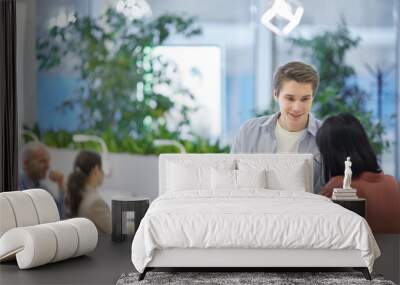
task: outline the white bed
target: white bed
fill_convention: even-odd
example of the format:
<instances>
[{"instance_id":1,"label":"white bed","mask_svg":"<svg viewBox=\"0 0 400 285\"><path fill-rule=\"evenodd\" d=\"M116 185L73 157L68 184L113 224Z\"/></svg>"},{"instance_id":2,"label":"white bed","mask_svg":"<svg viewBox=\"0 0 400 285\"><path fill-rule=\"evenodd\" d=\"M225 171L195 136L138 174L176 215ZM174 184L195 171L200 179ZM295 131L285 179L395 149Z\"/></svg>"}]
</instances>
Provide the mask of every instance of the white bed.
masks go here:
<instances>
[{"instance_id":1,"label":"white bed","mask_svg":"<svg viewBox=\"0 0 400 285\"><path fill-rule=\"evenodd\" d=\"M132 262L143 278L148 269L156 267L345 267L364 268L363 274L368 278L373 266L374 260L381 254L367 223L362 217L333 203L327 198L314 194L312 189L313 157L307 154L251 154L215 154L197 155L193 154L177 155L160 155L159 166L160 196L153 202L141 223L132 243Z\"/></svg>"}]
</instances>

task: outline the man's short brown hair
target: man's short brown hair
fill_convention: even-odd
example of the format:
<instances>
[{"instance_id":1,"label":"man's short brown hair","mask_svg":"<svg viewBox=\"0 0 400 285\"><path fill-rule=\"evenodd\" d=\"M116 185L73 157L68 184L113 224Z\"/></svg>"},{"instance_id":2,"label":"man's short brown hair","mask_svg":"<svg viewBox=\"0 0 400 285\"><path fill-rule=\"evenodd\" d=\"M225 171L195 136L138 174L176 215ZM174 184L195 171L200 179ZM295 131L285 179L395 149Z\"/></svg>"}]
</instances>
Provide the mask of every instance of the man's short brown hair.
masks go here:
<instances>
[{"instance_id":1,"label":"man's short brown hair","mask_svg":"<svg viewBox=\"0 0 400 285\"><path fill-rule=\"evenodd\" d=\"M275 72L273 79L273 83L274 89L277 93L276 94L278 95L283 83L286 81L294 80L298 83L308 83L312 84L313 92L313 96L316 95L319 84L319 74L313 66L298 61L294 61L278 67Z\"/></svg>"}]
</instances>

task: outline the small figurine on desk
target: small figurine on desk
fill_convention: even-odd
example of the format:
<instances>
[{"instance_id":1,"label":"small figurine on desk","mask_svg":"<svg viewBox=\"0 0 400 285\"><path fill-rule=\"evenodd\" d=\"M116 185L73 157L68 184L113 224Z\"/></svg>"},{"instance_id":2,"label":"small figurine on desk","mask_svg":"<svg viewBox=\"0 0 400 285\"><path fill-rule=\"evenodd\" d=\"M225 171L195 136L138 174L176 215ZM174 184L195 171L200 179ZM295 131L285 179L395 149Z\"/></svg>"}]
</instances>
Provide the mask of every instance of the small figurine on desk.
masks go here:
<instances>
[{"instance_id":1,"label":"small figurine on desk","mask_svg":"<svg viewBox=\"0 0 400 285\"><path fill-rule=\"evenodd\" d=\"M349 158L348 156L345 162L345 167L343 183L343 188L334 188L333 192L332 199L337 200L350 200L357 199L357 190L351 187L352 171L351 169L352 163L350 160L350 156Z\"/></svg>"},{"instance_id":2,"label":"small figurine on desk","mask_svg":"<svg viewBox=\"0 0 400 285\"><path fill-rule=\"evenodd\" d=\"M347 190L348 189L352 189L351 187L352 169L351 171L352 162L350 161L350 157L347 157L347 159L345 162L344 180L343 181L343 189Z\"/></svg>"}]
</instances>

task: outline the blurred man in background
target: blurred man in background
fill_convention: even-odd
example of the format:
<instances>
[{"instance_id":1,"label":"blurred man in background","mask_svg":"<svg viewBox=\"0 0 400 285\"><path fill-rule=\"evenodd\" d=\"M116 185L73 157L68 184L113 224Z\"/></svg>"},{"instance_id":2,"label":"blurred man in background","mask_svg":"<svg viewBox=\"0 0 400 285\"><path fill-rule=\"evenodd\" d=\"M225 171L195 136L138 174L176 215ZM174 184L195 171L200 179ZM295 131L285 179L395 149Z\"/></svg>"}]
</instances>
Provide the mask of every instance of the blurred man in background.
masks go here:
<instances>
[{"instance_id":1,"label":"blurred man in background","mask_svg":"<svg viewBox=\"0 0 400 285\"><path fill-rule=\"evenodd\" d=\"M29 142L22 148L22 163L23 173L20 175L18 183L19 190L23 190L35 188L40 188L48 191L52 195L55 200L61 216L63 216L63 203L65 188L64 176L61 172L53 170L49 171L50 161L50 155L46 145L40 142ZM48 179L56 184L58 189L53 189L46 184L45 181L48 173Z\"/></svg>"}]
</instances>

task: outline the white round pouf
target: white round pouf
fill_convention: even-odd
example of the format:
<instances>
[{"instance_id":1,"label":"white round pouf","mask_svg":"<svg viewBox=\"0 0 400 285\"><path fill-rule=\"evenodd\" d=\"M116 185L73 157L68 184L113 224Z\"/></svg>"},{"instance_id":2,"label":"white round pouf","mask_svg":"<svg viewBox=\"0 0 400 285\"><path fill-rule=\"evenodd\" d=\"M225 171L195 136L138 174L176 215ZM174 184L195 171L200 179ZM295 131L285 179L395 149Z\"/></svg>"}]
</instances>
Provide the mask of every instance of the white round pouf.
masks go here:
<instances>
[{"instance_id":1,"label":"white round pouf","mask_svg":"<svg viewBox=\"0 0 400 285\"><path fill-rule=\"evenodd\" d=\"M45 190L41 189L32 189L28 190L21 191L29 196L32 200L36 210L39 220L39 224L49 223L61 220L60 218L57 206L53 198L50 193Z\"/></svg>"},{"instance_id":2,"label":"white round pouf","mask_svg":"<svg viewBox=\"0 0 400 285\"><path fill-rule=\"evenodd\" d=\"M20 269L26 269L42 265L51 262L56 253L57 245L56 236L49 228L37 226L32 226L26 227L15 228L8 231L2 236L0 244L0 257L4 259L4 256L16 254L16 259Z\"/></svg>"},{"instance_id":3,"label":"white round pouf","mask_svg":"<svg viewBox=\"0 0 400 285\"><path fill-rule=\"evenodd\" d=\"M93 222L85 218L77 218L61 221L59 221L59 215L57 207L53 198L48 192L42 189L29 189L31 190L6 192L0 193L0 262L9 260L16 259L20 269L26 269L82 255L88 253L96 248L98 240L98 234L97 229Z\"/></svg>"},{"instance_id":4,"label":"white round pouf","mask_svg":"<svg viewBox=\"0 0 400 285\"><path fill-rule=\"evenodd\" d=\"M35 207L32 200L29 195L26 194L21 191L15 191L11 192L4 192L0 194L9 201L15 217L17 227L31 226L39 223L38 218Z\"/></svg>"},{"instance_id":5,"label":"white round pouf","mask_svg":"<svg viewBox=\"0 0 400 285\"><path fill-rule=\"evenodd\" d=\"M13 210L7 198L1 195L3 193L0 193L0 220L1 218L0 227L0 238L6 232L11 229L17 227L16 222Z\"/></svg>"},{"instance_id":6,"label":"white round pouf","mask_svg":"<svg viewBox=\"0 0 400 285\"><path fill-rule=\"evenodd\" d=\"M70 224L74 226L78 234L78 248L74 256L74 257L85 254L95 249L97 245L98 239L98 232L96 227L93 222L85 218L72 218L74 219L65 220L65 222Z\"/></svg>"},{"instance_id":7,"label":"white round pouf","mask_svg":"<svg viewBox=\"0 0 400 285\"><path fill-rule=\"evenodd\" d=\"M78 248L78 239L79 241L78 235L74 227L70 224L64 221L59 221L59 222L44 224L41 226L51 229L55 235L57 240L57 250L55 255L51 262L55 262L73 257L76 252Z\"/></svg>"}]
</instances>

